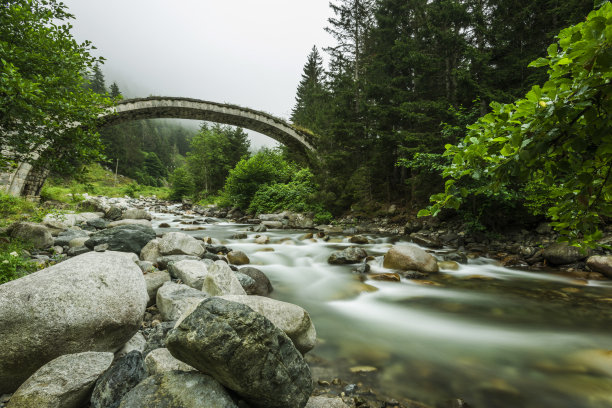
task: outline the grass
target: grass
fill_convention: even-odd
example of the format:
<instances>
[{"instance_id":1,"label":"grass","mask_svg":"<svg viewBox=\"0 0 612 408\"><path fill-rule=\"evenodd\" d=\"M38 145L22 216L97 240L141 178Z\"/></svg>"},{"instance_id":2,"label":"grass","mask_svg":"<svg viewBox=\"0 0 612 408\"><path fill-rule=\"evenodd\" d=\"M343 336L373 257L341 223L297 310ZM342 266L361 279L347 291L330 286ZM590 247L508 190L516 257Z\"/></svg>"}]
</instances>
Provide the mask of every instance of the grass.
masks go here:
<instances>
[{"instance_id":1,"label":"grass","mask_svg":"<svg viewBox=\"0 0 612 408\"><path fill-rule=\"evenodd\" d=\"M28 244L21 241L14 240L6 242L0 242L0 284L19 278L37 270L38 269L36 263L31 261L28 256L23 252L31 249L31 245Z\"/></svg>"},{"instance_id":2,"label":"grass","mask_svg":"<svg viewBox=\"0 0 612 408\"><path fill-rule=\"evenodd\" d=\"M159 198L164 199L169 196L170 190L168 187L156 187L140 185L131 179L120 175L115 178L115 174L96 163L86 167L84 171L77 179L48 178L41 192L41 198L43 201L54 200L64 202L70 204L75 204L83 200L83 194L86 193L90 195L101 195L109 197L122 197L126 195L131 197L146 196L151 196L155 195Z\"/></svg>"}]
</instances>

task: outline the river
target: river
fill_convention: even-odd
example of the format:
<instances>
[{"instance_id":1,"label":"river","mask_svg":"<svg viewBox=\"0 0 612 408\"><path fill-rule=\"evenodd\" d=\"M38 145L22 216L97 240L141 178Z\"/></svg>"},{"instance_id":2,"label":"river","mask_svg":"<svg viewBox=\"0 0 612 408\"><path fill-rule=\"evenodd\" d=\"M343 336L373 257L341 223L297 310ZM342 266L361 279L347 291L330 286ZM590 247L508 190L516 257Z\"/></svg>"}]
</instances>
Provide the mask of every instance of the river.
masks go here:
<instances>
[{"instance_id":1,"label":"river","mask_svg":"<svg viewBox=\"0 0 612 408\"><path fill-rule=\"evenodd\" d=\"M253 266L266 273L274 287L273 298L297 304L308 310L317 329L318 343L312 353L342 369L359 366L375 367L376 391L392 397L417 400L434 406L452 398L462 398L472 408L543 408L602 408L612 406L612 335L611 327L612 285L609 281L580 281L546 272L530 272L500 267L493 260L481 258L471 259L457 270L444 270L423 280L402 279L400 283L363 279L350 270L354 267L329 265L326 260L333 251L351 246L345 235L332 236L329 241L302 238L309 231L287 230L270 230L264 233L271 239L269 244L261 245L254 242L256 233L247 231L248 239L230 239L235 233L246 231L249 226L217 220L214 224L202 224L203 230L182 231L197 237L210 237L233 249L246 252ZM371 262L372 272L392 272L382 267L382 257L392 245L391 237L367 235L370 244L359 245L376 258ZM159 233L184 229L185 216L154 213L153 225ZM171 228L158 228L161 222L169 223Z\"/></svg>"}]
</instances>

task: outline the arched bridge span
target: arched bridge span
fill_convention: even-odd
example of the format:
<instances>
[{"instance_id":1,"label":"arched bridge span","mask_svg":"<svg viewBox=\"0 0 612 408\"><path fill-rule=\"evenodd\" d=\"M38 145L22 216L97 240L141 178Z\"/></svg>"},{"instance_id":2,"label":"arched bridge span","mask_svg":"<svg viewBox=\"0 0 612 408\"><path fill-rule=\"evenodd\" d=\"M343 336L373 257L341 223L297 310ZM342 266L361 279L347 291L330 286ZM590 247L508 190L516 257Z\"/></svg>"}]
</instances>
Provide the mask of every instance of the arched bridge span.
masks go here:
<instances>
[{"instance_id":1,"label":"arched bridge span","mask_svg":"<svg viewBox=\"0 0 612 408\"><path fill-rule=\"evenodd\" d=\"M311 135L294 127L281 119L267 113L234 105L218 103L195 99L176 97L147 97L149 98L129 99L119 101L116 105L108 110L108 114L102 116L100 126L108 126L133 120L159 118L193 119L214 122L246 128L268 136L291 148L305 154L315 151Z\"/></svg>"}]
</instances>

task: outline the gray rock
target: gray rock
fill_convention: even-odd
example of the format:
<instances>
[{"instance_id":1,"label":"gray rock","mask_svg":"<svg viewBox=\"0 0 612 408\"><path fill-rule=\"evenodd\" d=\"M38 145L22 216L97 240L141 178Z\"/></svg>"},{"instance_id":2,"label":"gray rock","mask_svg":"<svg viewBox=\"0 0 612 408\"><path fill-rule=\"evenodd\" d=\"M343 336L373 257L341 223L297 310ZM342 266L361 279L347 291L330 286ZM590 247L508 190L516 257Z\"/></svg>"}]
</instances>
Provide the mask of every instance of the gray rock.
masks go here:
<instances>
[{"instance_id":1,"label":"gray rock","mask_svg":"<svg viewBox=\"0 0 612 408\"><path fill-rule=\"evenodd\" d=\"M282 212L284 213L272 214L260 214L256 217L262 221L275 221L282 222L282 220L286 218L287 214L288 213Z\"/></svg>"},{"instance_id":2,"label":"gray rock","mask_svg":"<svg viewBox=\"0 0 612 408\"><path fill-rule=\"evenodd\" d=\"M255 238L255 243L257 244L264 245L269 243L270 241L269 237L265 235L260 235Z\"/></svg>"},{"instance_id":3,"label":"gray rock","mask_svg":"<svg viewBox=\"0 0 612 408\"><path fill-rule=\"evenodd\" d=\"M257 283L254 279L249 276L244 274L237 271L233 271L240 284L247 294L254 294L253 292L255 291L257 287Z\"/></svg>"},{"instance_id":4,"label":"gray rock","mask_svg":"<svg viewBox=\"0 0 612 408\"><path fill-rule=\"evenodd\" d=\"M148 227L152 227L152 222L144 219L123 219L121 220L113 221L109 223L108 223L107 227L112 228L120 226L132 225L136 225Z\"/></svg>"},{"instance_id":5,"label":"gray rock","mask_svg":"<svg viewBox=\"0 0 612 408\"><path fill-rule=\"evenodd\" d=\"M92 251L91 250L85 246L81 246L79 247L72 247L68 249L67 254L67 255L72 257L84 254Z\"/></svg>"},{"instance_id":6,"label":"gray rock","mask_svg":"<svg viewBox=\"0 0 612 408\"><path fill-rule=\"evenodd\" d=\"M196 372L172 371L155 375L147 378L130 391L121 401L119 408L237 408L227 391L217 382L209 376Z\"/></svg>"},{"instance_id":7,"label":"gray rock","mask_svg":"<svg viewBox=\"0 0 612 408\"><path fill-rule=\"evenodd\" d=\"M141 332L137 332L120 350L115 353L115 358L120 358L129 353L133 351L138 351L142 353L144 352L146 345L146 340Z\"/></svg>"},{"instance_id":8,"label":"gray rock","mask_svg":"<svg viewBox=\"0 0 612 408\"><path fill-rule=\"evenodd\" d=\"M231 239L245 239L247 238L247 234L245 233L237 233L233 235L232 235Z\"/></svg>"},{"instance_id":9,"label":"gray rock","mask_svg":"<svg viewBox=\"0 0 612 408\"><path fill-rule=\"evenodd\" d=\"M127 210L122 214L121 218L124 219L142 219L150 221L152 220L152 218L151 214L143 209L132 208Z\"/></svg>"},{"instance_id":10,"label":"gray rock","mask_svg":"<svg viewBox=\"0 0 612 408\"><path fill-rule=\"evenodd\" d=\"M143 354L146 356L154 350L165 347L165 340L168 333L175 325L174 320L169 322L163 322L157 325L150 330L147 337L147 340Z\"/></svg>"},{"instance_id":11,"label":"gray rock","mask_svg":"<svg viewBox=\"0 0 612 408\"><path fill-rule=\"evenodd\" d=\"M154 272L156 269L152 262L138 260L136 263L140 268L143 273L145 273ZM98 248L99 247L95 247L94 249Z\"/></svg>"},{"instance_id":12,"label":"gray rock","mask_svg":"<svg viewBox=\"0 0 612 408\"><path fill-rule=\"evenodd\" d=\"M156 301L157 306L164 321L174 321L179 319L183 313L191 306L208 297L205 293L201 291L182 284L178 284L173 282L166 282L161 286L157 292Z\"/></svg>"},{"instance_id":13,"label":"gray rock","mask_svg":"<svg viewBox=\"0 0 612 408\"><path fill-rule=\"evenodd\" d=\"M255 296L247 296L228 295L220 297L227 300L243 304L264 316L285 333L293 342L296 348L303 354L311 350L316 344L316 330L307 311L299 306L265 297Z\"/></svg>"},{"instance_id":14,"label":"gray rock","mask_svg":"<svg viewBox=\"0 0 612 408\"><path fill-rule=\"evenodd\" d=\"M159 269L168 269L173 263L178 262L184 260L194 260L199 261L201 258L197 256L189 255L169 255L167 256L162 256L157 258L155 263L156 263Z\"/></svg>"},{"instance_id":15,"label":"gray rock","mask_svg":"<svg viewBox=\"0 0 612 408\"><path fill-rule=\"evenodd\" d=\"M92 213L85 212L76 214L72 213L51 214L47 214L43 220L43 224L50 228L53 235L57 235L62 231L81 223L86 223L87 221L102 217L103 213L96 212Z\"/></svg>"},{"instance_id":16,"label":"gray rock","mask_svg":"<svg viewBox=\"0 0 612 408\"><path fill-rule=\"evenodd\" d=\"M248 264L250 263L250 259L248 257L244 252L235 250L237 251L230 251L227 255L228 262L235 265L241 265Z\"/></svg>"},{"instance_id":17,"label":"gray rock","mask_svg":"<svg viewBox=\"0 0 612 408\"><path fill-rule=\"evenodd\" d=\"M296 213L290 213L288 216L288 225L290 228L303 229L309 229L314 227L314 222L312 216L308 214Z\"/></svg>"},{"instance_id":18,"label":"gray rock","mask_svg":"<svg viewBox=\"0 0 612 408\"><path fill-rule=\"evenodd\" d=\"M209 374L226 387L236 392L254 407L269 408L302 408L310 397L313 387L310 371L302 356L288 337L269 320L247 306L214 297L203 300L167 337L166 344L173 356L205 373ZM245 371L245 362L248 362L249 369Z\"/></svg>"},{"instance_id":19,"label":"gray rock","mask_svg":"<svg viewBox=\"0 0 612 408\"><path fill-rule=\"evenodd\" d=\"M216 261L208 267L208 270L203 280L202 291L203 292L210 296L233 295L246 295L246 293L242 286L228 264L222 261Z\"/></svg>"},{"instance_id":20,"label":"gray rock","mask_svg":"<svg viewBox=\"0 0 612 408\"><path fill-rule=\"evenodd\" d=\"M438 240L434 238L416 232L410 234L411 240L418 245L430 248L438 249L443 247L442 243Z\"/></svg>"},{"instance_id":21,"label":"gray rock","mask_svg":"<svg viewBox=\"0 0 612 408\"><path fill-rule=\"evenodd\" d=\"M123 396L147 377L147 372L142 354L138 351L132 351L119 359L97 380L91 398L91 408L117 408L119 405Z\"/></svg>"},{"instance_id":22,"label":"gray rock","mask_svg":"<svg viewBox=\"0 0 612 408\"><path fill-rule=\"evenodd\" d=\"M72 248L84 246L84 243L90 238L87 236L83 236L79 237L76 237L70 240L68 244L69 247Z\"/></svg>"},{"instance_id":23,"label":"gray rock","mask_svg":"<svg viewBox=\"0 0 612 408\"><path fill-rule=\"evenodd\" d=\"M168 282L172 279L167 271L152 271L145 274L144 275L149 300L146 306L150 306L156 302L157 290L166 282Z\"/></svg>"},{"instance_id":24,"label":"gray rock","mask_svg":"<svg viewBox=\"0 0 612 408\"><path fill-rule=\"evenodd\" d=\"M258 269L251 267L243 267L239 269L240 273L248 276L255 280L255 286L249 289L245 288L245 291L250 295L268 296L273 290L273 286L268 278L263 272Z\"/></svg>"},{"instance_id":25,"label":"gray rock","mask_svg":"<svg viewBox=\"0 0 612 408\"><path fill-rule=\"evenodd\" d=\"M97 229L103 229L107 228L108 222L106 221L102 218L97 218L95 219L89 220L85 223L89 226L93 227Z\"/></svg>"},{"instance_id":26,"label":"gray rock","mask_svg":"<svg viewBox=\"0 0 612 408\"><path fill-rule=\"evenodd\" d=\"M609 278L612 278L612 255L600 255L596 256L592 256L587 259L587 266L593 271L598 272L603 274Z\"/></svg>"},{"instance_id":27,"label":"gray rock","mask_svg":"<svg viewBox=\"0 0 612 408\"><path fill-rule=\"evenodd\" d=\"M280 229L283 227L283 223L280 221L262 221L262 223L260 225L264 226L269 229Z\"/></svg>"},{"instance_id":28,"label":"gray rock","mask_svg":"<svg viewBox=\"0 0 612 408\"><path fill-rule=\"evenodd\" d=\"M363 259L367 257L366 251L361 248L357 247L350 247L340 251L334 251L330 256L327 263L339 265L346 264L351 264L360 263Z\"/></svg>"},{"instance_id":29,"label":"gray rock","mask_svg":"<svg viewBox=\"0 0 612 408\"><path fill-rule=\"evenodd\" d=\"M45 226L41 224L26 222L21 222L14 224L11 228L11 237L20 240L29 242L33 244L35 248L39 248L43 249L51 246L54 244L54 240L49 229Z\"/></svg>"},{"instance_id":30,"label":"gray rock","mask_svg":"<svg viewBox=\"0 0 612 408\"><path fill-rule=\"evenodd\" d=\"M584 251L577 247L571 246L564 242L562 243L554 243L543 250L542 255L548 262L554 265L563 265L573 263L585 259L589 255L589 251Z\"/></svg>"},{"instance_id":31,"label":"gray rock","mask_svg":"<svg viewBox=\"0 0 612 408\"><path fill-rule=\"evenodd\" d=\"M180 260L169 265L168 270L171 276L182 281L185 284L193 288L201 289L204 282L204 280L208 273L208 265L212 265L214 263L209 260Z\"/></svg>"},{"instance_id":32,"label":"gray rock","mask_svg":"<svg viewBox=\"0 0 612 408\"><path fill-rule=\"evenodd\" d=\"M167 348L159 348L150 352L145 359L145 363L149 375L154 375L172 371L197 371L196 369L172 356L172 355Z\"/></svg>"},{"instance_id":33,"label":"gray rock","mask_svg":"<svg viewBox=\"0 0 612 408\"><path fill-rule=\"evenodd\" d=\"M68 229L59 233L59 234L54 241L54 245L63 246L67 246L74 238L81 237L89 237L89 232L79 229Z\"/></svg>"},{"instance_id":34,"label":"gray rock","mask_svg":"<svg viewBox=\"0 0 612 408\"><path fill-rule=\"evenodd\" d=\"M349 408L349 406L344 403L342 399L338 397L334 398L330 398L321 396L314 396L309 399L307 404L306 404L305 408Z\"/></svg>"},{"instance_id":35,"label":"gray rock","mask_svg":"<svg viewBox=\"0 0 612 408\"><path fill-rule=\"evenodd\" d=\"M116 206L112 206L106 211L105 216L105 218L112 221L119 220L122 216L122 209Z\"/></svg>"},{"instance_id":36,"label":"gray rock","mask_svg":"<svg viewBox=\"0 0 612 408\"><path fill-rule=\"evenodd\" d=\"M407 245L395 245L385 254L383 262L383 267L391 269L404 270L411 270L428 273L433 273L439 271L438 265L436 259L430 254L415 246Z\"/></svg>"},{"instance_id":37,"label":"gray rock","mask_svg":"<svg viewBox=\"0 0 612 408\"><path fill-rule=\"evenodd\" d=\"M164 234L159 243L159 250L162 255L188 255L200 257L204 254L205 251L200 242L191 236L180 232L171 232Z\"/></svg>"},{"instance_id":38,"label":"gray rock","mask_svg":"<svg viewBox=\"0 0 612 408\"><path fill-rule=\"evenodd\" d=\"M134 261L135 256L123 253L111 252L100 253L90 252L13 281L0 285L0 394L13 391L34 372L44 364L61 355L86 351L115 351L129 340L138 330L147 302L146 286L142 273Z\"/></svg>"},{"instance_id":39,"label":"gray rock","mask_svg":"<svg viewBox=\"0 0 612 408\"><path fill-rule=\"evenodd\" d=\"M96 232L92 234L85 244L88 248L92 249L96 246L107 243L110 251L132 252L139 255L143 247L150 241L155 238L155 231L150 227L139 225L123 225Z\"/></svg>"},{"instance_id":40,"label":"gray rock","mask_svg":"<svg viewBox=\"0 0 612 408\"><path fill-rule=\"evenodd\" d=\"M462 264L466 264L468 263L468 259L466 254L462 252L452 252L443 255L443 259L446 261L453 261Z\"/></svg>"},{"instance_id":41,"label":"gray rock","mask_svg":"<svg viewBox=\"0 0 612 408\"><path fill-rule=\"evenodd\" d=\"M361 235L355 235L351 237L350 237L349 241L350 243L359 244L368 244L369 242L368 238L365 237Z\"/></svg>"},{"instance_id":42,"label":"gray rock","mask_svg":"<svg viewBox=\"0 0 612 408\"><path fill-rule=\"evenodd\" d=\"M99 376L109 367L113 360L113 354L100 352L85 352L81 353L63 355L49 362L40 368L29 378L23 383L11 398L7 408L80 408L85 404L94 385Z\"/></svg>"},{"instance_id":43,"label":"gray rock","mask_svg":"<svg viewBox=\"0 0 612 408\"><path fill-rule=\"evenodd\" d=\"M102 244L94 246L93 250L97 252L104 252L108 250L109 250L110 245L107 243L103 243L105 244Z\"/></svg>"},{"instance_id":44,"label":"gray rock","mask_svg":"<svg viewBox=\"0 0 612 408\"><path fill-rule=\"evenodd\" d=\"M141 249L140 256L140 260L149 262L156 263L158 258L162 256L159 250L159 246L160 240L157 238L151 240Z\"/></svg>"},{"instance_id":45,"label":"gray rock","mask_svg":"<svg viewBox=\"0 0 612 408\"><path fill-rule=\"evenodd\" d=\"M267 227L265 225L261 224L254 226L252 229L253 232L259 232L257 233L265 232L267 231Z\"/></svg>"}]
</instances>

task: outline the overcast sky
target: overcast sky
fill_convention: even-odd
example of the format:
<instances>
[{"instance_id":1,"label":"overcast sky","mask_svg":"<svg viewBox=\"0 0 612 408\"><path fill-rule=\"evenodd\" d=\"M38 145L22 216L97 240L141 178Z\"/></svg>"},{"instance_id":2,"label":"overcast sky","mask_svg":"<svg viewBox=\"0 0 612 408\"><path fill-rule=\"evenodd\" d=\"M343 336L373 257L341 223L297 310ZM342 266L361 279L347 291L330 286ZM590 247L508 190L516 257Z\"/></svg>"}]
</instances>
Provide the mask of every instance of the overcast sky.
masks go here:
<instances>
[{"instance_id":1,"label":"overcast sky","mask_svg":"<svg viewBox=\"0 0 612 408\"><path fill-rule=\"evenodd\" d=\"M331 13L329 0L62 0L75 16L73 34L79 42L90 40L97 49L96 53L107 59L102 69L108 86L114 80L126 95L144 97L152 95L188 97L218 102L226 102L265 111L288 120L295 100L295 92L308 54L314 44L320 49L331 44L332 39L324 30ZM272 140L249 131L254 145L271 144Z\"/></svg>"}]
</instances>

